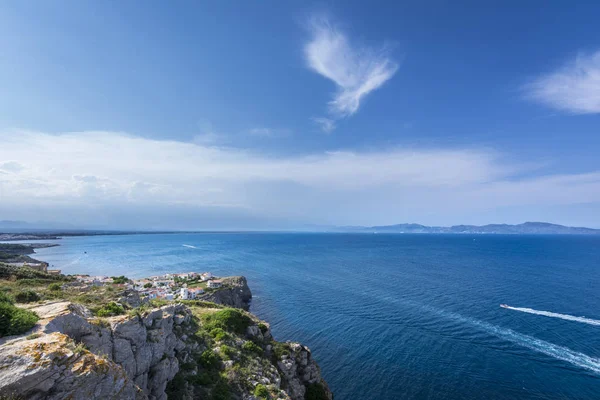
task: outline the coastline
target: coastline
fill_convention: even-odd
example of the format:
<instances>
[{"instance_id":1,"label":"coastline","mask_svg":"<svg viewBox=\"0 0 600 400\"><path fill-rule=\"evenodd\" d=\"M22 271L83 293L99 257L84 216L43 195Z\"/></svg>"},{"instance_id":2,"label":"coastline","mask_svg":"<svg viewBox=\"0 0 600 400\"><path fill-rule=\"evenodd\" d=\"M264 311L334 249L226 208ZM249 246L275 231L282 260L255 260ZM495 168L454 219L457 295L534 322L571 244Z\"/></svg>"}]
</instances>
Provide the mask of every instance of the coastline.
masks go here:
<instances>
[{"instance_id":1,"label":"coastline","mask_svg":"<svg viewBox=\"0 0 600 400\"><path fill-rule=\"evenodd\" d=\"M247 399L332 400L333 396L308 348L297 342L278 342L274 340L267 322L246 311L252 295L244 277L216 278L206 272L204 282L215 289L206 292L209 297L165 299L139 295L143 290L135 290L137 282L122 276L99 281L97 277L52 275L22 267L11 267L1 263L0 287L5 295L0 305L12 304L11 296L18 300L17 308L40 319L29 329L0 339L0 392L18 398L62 399L71 398L176 399L210 398L219 399L242 398ZM163 287L168 279L183 295L184 290L197 282L195 275L189 273L152 277L153 287ZM22 298L23 287L20 282L26 283L28 298Z\"/></svg>"}]
</instances>

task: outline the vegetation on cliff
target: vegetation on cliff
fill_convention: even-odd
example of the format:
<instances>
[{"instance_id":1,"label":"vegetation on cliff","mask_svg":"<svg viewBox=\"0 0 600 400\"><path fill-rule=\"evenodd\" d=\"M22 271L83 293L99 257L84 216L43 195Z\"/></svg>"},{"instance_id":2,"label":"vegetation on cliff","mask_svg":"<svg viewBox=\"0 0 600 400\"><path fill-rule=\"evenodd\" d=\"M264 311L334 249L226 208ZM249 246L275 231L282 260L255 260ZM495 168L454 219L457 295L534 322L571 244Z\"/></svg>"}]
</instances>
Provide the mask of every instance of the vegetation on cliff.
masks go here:
<instances>
[{"instance_id":1,"label":"vegetation on cliff","mask_svg":"<svg viewBox=\"0 0 600 400\"><path fill-rule=\"evenodd\" d=\"M64 352L78 354L94 353L95 360L108 366L111 374L125 377L122 390L140 389L136 394L139 398L176 399L206 398L215 400L246 399L331 400L332 396L307 348L297 343L277 343L271 335L269 325L243 309L235 308L202 300L169 301L165 300L141 300L137 295L117 284L87 287L83 288L69 278L0 265L0 310L10 310L11 324L0 320L0 327L11 327L0 336L26 332L36 324L38 317L33 311L43 310L40 322L32 333L17 340L30 342L29 347L49 342L48 336L57 333L66 335L69 348ZM88 383L71 383L69 387L59 386L73 377L63 380L59 375L52 389L65 395L75 392ZM9 376L0 369L0 390L5 373L9 387L22 395L19 375ZM226 298L225 304L246 304L240 299ZM30 362L23 358L21 364L6 364L7 371ZM101 382L102 376L90 376L86 379ZM225 295L236 292L226 287L222 289ZM237 290L244 299L249 294ZM106 394L115 389L106 387ZM13 344L21 349L24 344ZM68 360L79 360L76 355ZM40 390L36 387L22 390ZM216 291L215 299L221 299ZM59 309L49 313L48 309ZM45 373L40 369L40 377Z\"/></svg>"},{"instance_id":2,"label":"vegetation on cliff","mask_svg":"<svg viewBox=\"0 0 600 400\"><path fill-rule=\"evenodd\" d=\"M0 337L20 334L26 332L32 328L38 320L38 316L33 312L16 307L12 298L3 292L0 292Z\"/></svg>"}]
</instances>

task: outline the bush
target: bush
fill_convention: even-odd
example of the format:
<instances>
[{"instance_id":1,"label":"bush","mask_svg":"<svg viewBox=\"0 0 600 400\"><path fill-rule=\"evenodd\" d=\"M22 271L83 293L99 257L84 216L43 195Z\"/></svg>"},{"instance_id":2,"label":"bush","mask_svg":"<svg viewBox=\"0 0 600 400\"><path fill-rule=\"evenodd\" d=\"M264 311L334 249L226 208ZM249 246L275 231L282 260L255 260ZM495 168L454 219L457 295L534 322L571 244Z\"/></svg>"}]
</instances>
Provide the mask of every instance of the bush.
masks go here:
<instances>
[{"instance_id":1,"label":"bush","mask_svg":"<svg viewBox=\"0 0 600 400\"><path fill-rule=\"evenodd\" d=\"M247 341L243 344L242 349L246 352L253 353L259 356L263 354L263 349L251 341Z\"/></svg>"},{"instance_id":2,"label":"bush","mask_svg":"<svg viewBox=\"0 0 600 400\"><path fill-rule=\"evenodd\" d=\"M190 375L186 377L186 380L191 384L195 385L206 386L212 384L215 380L214 374L212 374L205 372L201 372L196 375Z\"/></svg>"},{"instance_id":3,"label":"bush","mask_svg":"<svg viewBox=\"0 0 600 400\"><path fill-rule=\"evenodd\" d=\"M48 286L48 288L49 290L54 291L61 291L62 289L62 285L59 283L53 283Z\"/></svg>"},{"instance_id":4,"label":"bush","mask_svg":"<svg viewBox=\"0 0 600 400\"><path fill-rule=\"evenodd\" d=\"M13 298L11 296L4 292L0 292L0 303L6 303L13 304L14 302Z\"/></svg>"},{"instance_id":5,"label":"bush","mask_svg":"<svg viewBox=\"0 0 600 400\"><path fill-rule=\"evenodd\" d=\"M269 397L269 392L266 386L262 385L263 384L258 384L255 388L253 395L256 397L264 399L268 399Z\"/></svg>"},{"instance_id":6,"label":"bush","mask_svg":"<svg viewBox=\"0 0 600 400\"><path fill-rule=\"evenodd\" d=\"M218 356L213 351L209 349L210 350L205 350L201 355L199 361L202 366L208 369L213 369L218 367L220 362L220 360Z\"/></svg>"},{"instance_id":7,"label":"bush","mask_svg":"<svg viewBox=\"0 0 600 400\"><path fill-rule=\"evenodd\" d=\"M225 380L221 379L220 379L215 386L212 392L212 399L215 400L229 400L231 399L231 395L230 391L229 386Z\"/></svg>"},{"instance_id":8,"label":"bush","mask_svg":"<svg viewBox=\"0 0 600 400\"><path fill-rule=\"evenodd\" d=\"M142 287L146 288L150 288L154 285L153 284L148 282L149 283L144 284L144 286Z\"/></svg>"},{"instance_id":9,"label":"bush","mask_svg":"<svg viewBox=\"0 0 600 400\"><path fill-rule=\"evenodd\" d=\"M40 271L27 267L19 267L8 265L9 264L0 263L0 279L8 279L13 278L18 280L23 279L44 279L56 281L59 280L65 280L65 277L61 275L53 275Z\"/></svg>"},{"instance_id":10,"label":"bush","mask_svg":"<svg viewBox=\"0 0 600 400\"><path fill-rule=\"evenodd\" d=\"M19 308L7 302L0 302L0 337L20 334L25 332L32 328L39 319L37 315L33 312Z\"/></svg>"},{"instance_id":11,"label":"bush","mask_svg":"<svg viewBox=\"0 0 600 400\"><path fill-rule=\"evenodd\" d=\"M99 317L106 317L111 316L120 315L125 313L123 306L113 301L105 305L96 311L96 315Z\"/></svg>"},{"instance_id":12,"label":"bush","mask_svg":"<svg viewBox=\"0 0 600 400\"><path fill-rule=\"evenodd\" d=\"M110 277L113 279L113 283L116 284L124 284L128 282L130 280L125 276L119 276L117 277Z\"/></svg>"},{"instance_id":13,"label":"bush","mask_svg":"<svg viewBox=\"0 0 600 400\"><path fill-rule=\"evenodd\" d=\"M271 343L273 348L273 352L277 359L281 359L283 355L288 355L288 357L291 353L289 347L286 343L276 342L274 341Z\"/></svg>"},{"instance_id":14,"label":"bush","mask_svg":"<svg viewBox=\"0 0 600 400\"><path fill-rule=\"evenodd\" d=\"M182 373L177 373L173 379L168 382L165 391L168 399L182 399L186 398L185 385L186 380Z\"/></svg>"},{"instance_id":15,"label":"bush","mask_svg":"<svg viewBox=\"0 0 600 400\"><path fill-rule=\"evenodd\" d=\"M31 287L41 286L45 287L47 286L51 283L56 282L56 280L44 279L34 278L36 279L19 279L16 284L20 286Z\"/></svg>"},{"instance_id":16,"label":"bush","mask_svg":"<svg viewBox=\"0 0 600 400\"><path fill-rule=\"evenodd\" d=\"M210 334L215 340L220 341L226 340L230 338L230 335L221 328L216 328L212 330L211 329Z\"/></svg>"},{"instance_id":17,"label":"bush","mask_svg":"<svg viewBox=\"0 0 600 400\"><path fill-rule=\"evenodd\" d=\"M305 393L305 400L328 400L328 398L325 389L323 385L319 383L312 383L307 386L307 389Z\"/></svg>"},{"instance_id":18,"label":"bush","mask_svg":"<svg viewBox=\"0 0 600 400\"><path fill-rule=\"evenodd\" d=\"M269 329L268 326L263 323L259 323L258 326L263 335L266 334Z\"/></svg>"},{"instance_id":19,"label":"bush","mask_svg":"<svg viewBox=\"0 0 600 400\"><path fill-rule=\"evenodd\" d=\"M16 294L15 299L18 303L28 303L33 302L41 300L40 299L39 295L35 292L31 290L26 290L20 292Z\"/></svg>"},{"instance_id":20,"label":"bush","mask_svg":"<svg viewBox=\"0 0 600 400\"><path fill-rule=\"evenodd\" d=\"M236 353L235 349L227 345L221 345L220 348L220 352L229 359L233 359L236 354Z\"/></svg>"},{"instance_id":21,"label":"bush","mask_svg":"<svg viewBox=\"0 0 600 400\"><path fill-rule=\"evenodd\" d=\"M236 333L241 335L245 333L247 328L252 322L252 320L240 310L231 308L226 308L210 314L206 314L202 316L203 325L206 330L211 331L216 328L220 328L226 331Z\"/></svg>"}]
</instances>

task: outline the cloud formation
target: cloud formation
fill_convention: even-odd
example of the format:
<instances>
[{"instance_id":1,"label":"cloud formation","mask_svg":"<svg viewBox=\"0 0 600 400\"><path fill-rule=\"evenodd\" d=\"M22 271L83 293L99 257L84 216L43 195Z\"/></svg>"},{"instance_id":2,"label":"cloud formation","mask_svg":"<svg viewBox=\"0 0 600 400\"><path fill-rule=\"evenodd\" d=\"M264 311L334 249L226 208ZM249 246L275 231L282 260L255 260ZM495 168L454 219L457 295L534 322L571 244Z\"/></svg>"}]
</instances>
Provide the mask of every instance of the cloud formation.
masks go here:
<instances>
[{"instance_id":1,"label":"cloud formation","mask_svg":"<svg viewBox=\"0 0 600 400\"><path fill-rule=\"evenodd\" d=\"M319 125L322 131L326 133L330 133L334 131L336 127L335 121L333 119L322 117L315 117L311 119L314 120L312 121Z\"/></svg>"},{"instance_id":2,"label":"cloud formation","mask_svg":"<svg viewBox=\"0 0 600 400\"><path fill-rule=\"evenodd\" d=\"M155 220L161 223L160 228L202 229L219 227L218 219L257 221L276 218L303 223L372 224L421 220L427 215L457 215L502 207L518 207L532 205L538 207L600 202L600 171L579 174L531 176L526 168L504 163L501 155L491 151L467 149L444 150L436 149L397 149L375 152L336 151L289 157L272 157L244 150L206 146L198 143L155 140L112 132L65 133L56 135L36 132L0 133L0 165L19 166L0 176L0 219L16 219L70 221L76 213L84 224L100 223L112 217L116 228L128 218L135 218L137 228L147 228L148 221ZM217 225L206 226L208 219Z\"/></svg>"},{"instance_id":3,"label":"cloud formation","mask_svg":"<svg viewBox=\"0 0 600 400\"><path fill-rule=\"evenodd\" d=\"M558 70L542 76L536 79L524 87L528 97L543 104L559 110L577 114L593 114L600 113L600 51L590 54L581 54Z\"/></svg>"},{"instance_id":4,"label":"cloud formation","mask_svg":"<svg viewBox=\"0 0 600 400\"><path fill-rule=\"evenodd\" d=\"M309 68L334 82L338 88L329 104L329 111L332 117L336 119L347 117L357 112L363 99L366 95L379 88L395 74L399 65L389 57L385 48L377 49L351 44L346 35L336 28L324 17L315 17L310 22L309 27L311 38L304 48L306 62ZM329 124L324 126L330 129L334 125Z\"/></svg>"}]
</instances>

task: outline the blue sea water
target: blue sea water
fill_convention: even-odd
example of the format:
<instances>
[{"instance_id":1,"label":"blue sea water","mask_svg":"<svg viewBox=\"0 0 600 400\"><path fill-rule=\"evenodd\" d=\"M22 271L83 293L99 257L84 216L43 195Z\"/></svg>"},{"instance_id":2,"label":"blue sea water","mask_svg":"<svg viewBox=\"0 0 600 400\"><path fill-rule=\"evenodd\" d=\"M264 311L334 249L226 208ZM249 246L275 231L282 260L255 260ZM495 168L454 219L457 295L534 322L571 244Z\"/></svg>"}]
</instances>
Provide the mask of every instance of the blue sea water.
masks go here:
<instances>
[{"instance_id":1,"label":"blue sea water","mask_svg":"<svg viewBox=\"0 0 600 400\"><path fill-rule=\"evenodd\" d=\"M600 320L600 237L584 236L411 235L335 234L204 233L74 237L58 241L62 246L38 250L38 258L48 261L65 272L140 277L168 272L199 271L209 270L218 275L246 275L254 295L251 311L270 322L276 339L301 341L310 347L337 399L600 399L600 326L576 321L500 308L501 304Z\"/></svg>"}]
</instances>

